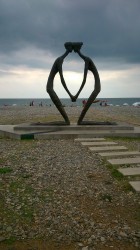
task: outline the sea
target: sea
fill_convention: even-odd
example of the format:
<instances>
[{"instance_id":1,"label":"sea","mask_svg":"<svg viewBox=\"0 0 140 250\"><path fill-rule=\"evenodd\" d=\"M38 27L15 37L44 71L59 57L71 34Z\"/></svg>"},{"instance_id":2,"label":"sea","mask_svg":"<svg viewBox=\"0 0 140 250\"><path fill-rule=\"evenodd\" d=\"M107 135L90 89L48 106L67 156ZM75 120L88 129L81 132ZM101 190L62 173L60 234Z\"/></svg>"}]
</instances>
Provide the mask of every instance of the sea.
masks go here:
<instances>
[{"instance_id":1,"label":"sea","mask_svg":"<svg viewBox=\"0 0 140 250\"><path fill-rule=\"evenodd\" d=\"M46 106L50 106L54 105L50 98L46 99L38 98L19 99L15 99L11 98L12 99L7 99L3 98L5 99L0 99L0 106L30 106L32 102L34 106L40 106L38 105ZM104 106L105 101L108 105L115 106L120 106L127 105L132 106L134 103L139 102L140 104L140 98L102 98L98 99L98 98L96 99L100 101L99 102L92 104L98 106L99 106L102 100ZM82 105L83 100L87 100L87 98L80 98L75 102L71 102L71 100L67 98L60 98L61 102L65 107L70 106L82 106L83 104Z\"/></svg>"}]
</instances>

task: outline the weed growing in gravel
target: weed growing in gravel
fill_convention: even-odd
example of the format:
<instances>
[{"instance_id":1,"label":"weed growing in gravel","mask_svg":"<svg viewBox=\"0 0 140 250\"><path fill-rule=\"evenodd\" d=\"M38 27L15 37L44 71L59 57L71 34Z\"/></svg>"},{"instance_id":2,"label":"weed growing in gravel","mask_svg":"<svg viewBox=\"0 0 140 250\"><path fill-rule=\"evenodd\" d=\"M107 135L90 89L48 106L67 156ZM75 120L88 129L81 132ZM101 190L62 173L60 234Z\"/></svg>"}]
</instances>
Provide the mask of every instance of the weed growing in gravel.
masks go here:
<instances>
[{"instance_id":1,"label":"weed growing in gravel","mask_svg":"<svg viewBox=\"0 0 140 250\"><path fill-rule=\"evenodd\" d=\"M24 218L24 220L28 220L26 221L31 222L33 219L33 213L34 211L30 208L28 206L24 206L21 211L22 211L22 215Z\"/></svg>"},{"instance_id":2,"label":"weed growing in gravel","mask_svg":"<svg viewBox=\"0 0 140 250\"><path fill-rule=\"evenodd\" d=\"M116 167L111 164L108 163L108 164L105 162L107 168L111 171L111 175L118 180L119 180L119 181L124 179L124 178L123 174L119 172L116 168Z\"/></svg>"},{"instance_id":3,"label":"weed growing in gravel","mask_svg":"<svg viewBox=\"0 0 140 250\"><path fill-rule=\"evenodd\" d=\"M113 168L112 167L111 173L113 177L120 181L120 180L124 179L124 178L123 174L118 171L117 169Z\"/></svg>"},{"instance_id":4,"label":"weed growing in gravel","mask_svg":"<svg viewBox=\"0 0 140 250\"><path fill-rule=\"evenodd\" d=\"M27 179L33 176L29 174L26 174L21 177Z\"/></svg>"},{"instance_id":5,"label":"weed growing in gravel","mask_svg":"<svg viewBox=\"0 0 140 250\"><path fill-rule=\"evenodd\" d=\"M133 188L126 179L123 183L123 187L124 191L129 192L134 192L135 193L136 192Z\"/></svg>"},{"instance_id":6,"label":"weed growing in gravel","mask_svg":"<svg viewBox=\"0 0 140 250\"><path fill-rule=\"evenodd\" d=\"M9 245L13 244L16 240L16 238L15 237L11 237L8 239L4 240L4 244L5 242L8 246ZM12 247L12 249L13 249L13 248Z\"/></svg>"},{"instance_id":7,"label":"weed growing in gravel","mask_svg":"<svg viewBox=\"0 0 140 250\"><path fill-rule=\"evenodd\" d=\"M14 170L8 167L2 167L4 168L0 168L0 174L4 174L9 173L13 171Z\"/></svg>"},{"instance_id":8,"label":"weed growing in gravel","mask_svg":"<svg viewBox=\"0 0 140 250\"><path fill-rule=\"evenodd\" d=\"M46 188L48 189L45 189L43 193L40 195L40 199L45 202L52 201L53 199L53 190L50 188Z\"/></svg>"},{"instance_id":9,"label":"weed growing in gravel","mask_svg":"<svg viewBox=\"0 0 140 250\"><path fill-rule=\"evenodd\" d=\"M14 192L19 188L21 187L21 183L17 181L14 181L10 183L10 185L9 190L13 192Z\"/></svg>"},{"instance_id":10,"label":"weed growing in gravel","mask_svg":"<svg viewBox=\"0 0 140 250\"><path fill-rule=\"evenodd\" d=\"M127 178L123 176L123 174L119 172L116 168L116 166L111 165L113 164L106 163L104 160L104 162L106 166L110 171L112 176L119 181L121 185L125 192L131 192L129 191L135 192L131 185L129 183Z\"/></svg>"},{"instance_id":11,"label":"weed growing in gravel","mask_svg":"<svg viewBox=\"0 0 140 250\"><path fill-rule=\"evenodd\" d=\"M102 200L112 202L112 196L108 194L102 194L101 197Z\"/></svg>"}]
</instances>

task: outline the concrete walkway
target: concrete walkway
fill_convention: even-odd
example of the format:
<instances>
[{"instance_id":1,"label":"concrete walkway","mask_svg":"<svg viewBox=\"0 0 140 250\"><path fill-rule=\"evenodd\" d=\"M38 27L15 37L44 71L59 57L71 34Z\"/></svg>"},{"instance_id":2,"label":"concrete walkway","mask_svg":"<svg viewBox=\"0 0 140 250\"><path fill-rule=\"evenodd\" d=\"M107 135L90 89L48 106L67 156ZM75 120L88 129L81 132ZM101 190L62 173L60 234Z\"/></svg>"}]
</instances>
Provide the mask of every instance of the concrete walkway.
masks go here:
<instances>
[{"instance_id":1,"label":"concrete walkway","mask_svg":"<svg viewBox=\"0 0 140 250\"><path fill-rule=\"evenodd\" d=\"M100 146L96 147L90 147L88 148L92 151L98 152L102 151L106 151L121 150L126 150L128 149L124 146L105 146L101 147L103 146L99 147Z\"/></svg>"},{"instance_id":2,"label":"concrete walkway","mask_svg":"<svg viewBox=\"0 0 140 250\"><path fill-rule=\"evenodd\" d=\"M82 145L87 146L100 146L113 145L117 145L117 143L108 141L104 142L103 141L101 142L97 142L91 141L93 142L81 142Z\"/></svg>"},{"instance_id":3,"label":"concrete walkway","mask_svg":"<svg viewBox=\"0 0 140 250\"><path fill-rule=\"evenodd\" d=\"M107 161L113 165L117 165L128 164L135 164L140 163L140 157L135 157L137 158L130 158L116 159L112 159Z\"/></svg>"},{"instance_id":4,"label":"concrete walkway","mask_svg":"<svg viewBox=\"0 0 140 250\"><path fill-rule=\"evenodd\" d=\"M131 186L132 186L135 191L140 192L140 181L131 181L129 182Z\"/></svg>"},{"instance_id":5,"label":"concrete walkway","mask_svg":"<svg viewBox=\"0 0 140 250\"><path fill-rule=\"evenodd\" d=\"M111 159L109 158L116 158L130 156L130 157L133 156L140 156L140 152L138 151L132 151L118 152L114 151L116 152L111 152L99 153L99 155L103 157Z\"/></svg>"},{"instance_id":6,"label":"concrete walkway","mask_svg":"<svg viewBox=\"0 0 140 250\"><path fill-rule=\"evenodd\" d=\"M128 150L126 147L122 146L114 146L114 144L118 144L113 142L103 140L103 139L98 141L98 138L88 140L90 138L78 138L80 139L75 139L75 141L80 142L82 146L88 146L89 148L89 150L96 152L102 157L106 157L108 162L113 165L122 165L129 164L130 166L129 168L118 168L118 171L127 177L128 175L130 179L130 177L133 176L133 179L136 175L138 177L140 174L140 156L139 158L140 152L138 151L126 151ZM137 181L133 180L134 181L129 181L129 183L133 188L136 192L140 192L140 181L136 180ZM132 166L131 168L131 164L139 164L139 165L136 165L137 167ZM96 145L96 147L89 147L92 145ZM109 158L116 157L118 158L117 159L115 158L111 159ZM127 159L122 157L126 157L127 155ZM103 151L101 154L100 151ZM122 150L124 151L120 151L120 150ZM118 151L119 149L119 152L116 151ZM105 151L110 151L108 152Z\"/></svg>"},{"instance_id":7,"label":"concrete walkway","mask_svg":"<svg viewBox=\"0 0 140 250\"><path fill-rule=\"evenodd\" d=\"M136 168L132 167L134 168L130 167L128 168L119 168L118 171L120 172L125 176L139 175L140 175L140 167L136 167L138 168L134 167Z\"/></svg>"}]
</instances>

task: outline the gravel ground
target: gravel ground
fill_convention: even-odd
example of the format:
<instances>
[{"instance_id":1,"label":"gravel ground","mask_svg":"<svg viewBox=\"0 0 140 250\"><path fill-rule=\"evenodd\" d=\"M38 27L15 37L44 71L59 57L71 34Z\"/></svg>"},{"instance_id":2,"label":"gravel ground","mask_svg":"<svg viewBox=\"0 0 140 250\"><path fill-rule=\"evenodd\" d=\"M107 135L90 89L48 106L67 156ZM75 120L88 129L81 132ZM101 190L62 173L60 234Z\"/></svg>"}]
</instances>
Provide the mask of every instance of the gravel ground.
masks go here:
<instances>
[{"instance_id":1,"label":"gravel ground","mask_svg":"<svg viewBox=\"0 0 140 250\"><path fill-rule=\"evenodd\" d=\"M0 138L0 143L0 196L0 228L1 232L0 241L0 250L20 250L25 249L29 250L62 249L80 249L84 250L101 249L131 249L139 249L140 238L139 215L140 196L127 187L125 182L119 181L111 175L111 171L107 167L104 161L95 153L90 151L79 143L72 140L31 140L20 141ZM42 122L47 109L47 117L54 119L59 117L54 108L42 108L28 107L16 108L5 107L0 110L1 115L0 122L4 124L29 121L32 121L39 118ZM68 108L71 119L75 120L80 108ZM128 145L135 150L139 145L139 140L131 140ZM106 117L101 113L104 111L96 109L94 118L99 119ZM111 108L109 115L113 117L114 112ZM138 123L137 117L132 121ZM140 109L134 109L136 114ZM120 121L121 117L117 108ZM2 169L5 169L5 173L2 173ZM124 143L120 139L119 143ZM130 112L128 109L125 113Z\"/></svg>"}]
</instances>

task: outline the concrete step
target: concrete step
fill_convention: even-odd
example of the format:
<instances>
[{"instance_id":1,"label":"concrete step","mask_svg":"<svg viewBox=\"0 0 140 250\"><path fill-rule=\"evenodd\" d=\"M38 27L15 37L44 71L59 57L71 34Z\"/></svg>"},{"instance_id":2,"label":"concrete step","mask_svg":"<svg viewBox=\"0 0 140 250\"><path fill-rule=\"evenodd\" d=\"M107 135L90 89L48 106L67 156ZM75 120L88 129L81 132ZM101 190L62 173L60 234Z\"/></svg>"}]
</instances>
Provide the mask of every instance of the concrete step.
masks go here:
<instances>
[{"instance_id":1,"label":"concrete step","mask_svg":"<svg viewBox=\"0 0 140 250\"><path fill-rule=\"evenodd\" d=\"M86 137L85 138L106 137L133 137L140 138L140 133L135 132L132 130L133 131L125 130L116 131L106 130L96 130L94 131L86 129L84 130L72 130L66 131L68 130L60 131L54 131L46 133L44 132L46 131L41 131L41 133L35 133L34 135L34 139L69 139L82 138Z\"/></svg>"},{"instance_id":2,"label":"concrete step","mask_svg":"<svg viewBox=\"0 0 140 250\"><path fill-rule=\"evenodd\" d=\"M85 141L85 142L88 141L105 141L107 139L103 138L77 138L74 140L78 142Z\"/></svg>"},{"instance_id":3,"label":"concrete step","mask_svg":"<svg viewBox=\"0 0 140 250\"><path fill-rule=\"evenodd\" d=\"M140 181L130 181L129 184L133 187L136 192L140 192Z\"/></svg>"},{"instance_id":4,"label":"concrete step","mask_svg":"<svg viewBox=\"0 0 140 250\"><path fill-rule=\"evenodd\" d=\"M87 124L82 125L78 125L74 123L70 125L66 125L64 121L60 122L44 123L45 124L41 123L24 124L16 125L14 128L14 130L22 130L26 131L41 130L47 130L47 132L50 128L50 130L59 131L57 130L62 131L66 130L67 131L76 130L80 131L85 130L85 129L89 131L89 130L93 131L94 130L101 130L115 131L113 130L121 131L119 130L128 131L133 131L134 129L134 127L129 125L85 125ZM56 123L58 124L55 124Z\"/></svg>"},{"instance_id":5,"label":"concrete step","mask_svg":"<svg viewBox=\"0 0 140 250\"><path fill-rule=\"evenodd\" d=\"M80 143L84 146L100 146L113 145L117 145L117 143L108 141L104 142L82 142Z\"/></svg>"},{"instance_id":6,"label":"concrete step","mask_svg":"<svg viewBox=\"0 0 140 250\"><path fill-rule=\"evenodd\" d=\"M138 151L126 151L124 152L111 152L99 153L100 156L105 157L110 159L111 158L116 158L120 157L133 156L140 155L140 152Z\"/></svg>"},{"instance_id":7,"label":"concrete step","mask_svg":"<svg viewBox=\"0 0 140 250\"><path fill-rule=\"evenodd\" d=\"M89 147L90 150L95 152L106 151L121 150L126 150L128 149L124 146L105 146L101 147L97 146L98 147Z\"/></svg>"},{"instance_id":8,"label":"concrete step","mask_svg":"<svg viewBox=\"0 0 140 250\"><path fill-rule=\"evenodd\" d=\"M119 168L118 171L120 172L125 176L136 175L140 175L140 167L136 167L134 168L131 167L127 168Z\"/></svg>"},{"instance_id":9,"label":"concrete step","mask_svg":"<svg viewBox=\"0 0 140 250\"><path fill-rule=\"evenodd\" d=\"M128 158L118 159L114 159L106 160L113 165L129 164L136 164L140 163L140 157L136 157L134 158Z\"/></svg>"},{"instance_id":10,"label":"concrete step","mask_svg":"<svg viewBox=\"0 0 140 250\"><path fill-rule=\"evenodd\" d=\"M66 126L47 126L39 124L34 126L35 125L29 124L22 124L17 126L15 125L0 125L0 136L8 138L23 139L31 138L34 139L57 139L69 139L82 138L109 137L107 136L112 137L110 136L117 137L133 137L140 138L140 127L122 126L106 126L108 127L102 126L92 126L84 125L80 126L74 125Z\"/></svg>"}]
</instances>

